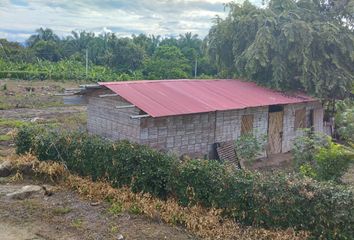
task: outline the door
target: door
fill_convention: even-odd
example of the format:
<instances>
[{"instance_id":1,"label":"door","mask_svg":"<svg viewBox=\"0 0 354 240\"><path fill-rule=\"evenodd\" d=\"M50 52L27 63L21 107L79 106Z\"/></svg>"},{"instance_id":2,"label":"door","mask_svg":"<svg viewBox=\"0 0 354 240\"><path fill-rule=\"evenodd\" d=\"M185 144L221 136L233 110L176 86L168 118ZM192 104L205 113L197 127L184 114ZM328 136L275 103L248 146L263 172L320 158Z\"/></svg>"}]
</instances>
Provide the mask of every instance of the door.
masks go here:
<instances>
[{"instance_id":1,"label":"door","mask_svg":"<svg viewBox=\"0 0 354 240\"><path fill-rule=\"evenodd\" d=\"M269 148L269 153L272 154L281 153L282 149L282 144L283 124L283 111L279 111L281 112L269 112L268 140Z\"/></svg>"}]
</instances>

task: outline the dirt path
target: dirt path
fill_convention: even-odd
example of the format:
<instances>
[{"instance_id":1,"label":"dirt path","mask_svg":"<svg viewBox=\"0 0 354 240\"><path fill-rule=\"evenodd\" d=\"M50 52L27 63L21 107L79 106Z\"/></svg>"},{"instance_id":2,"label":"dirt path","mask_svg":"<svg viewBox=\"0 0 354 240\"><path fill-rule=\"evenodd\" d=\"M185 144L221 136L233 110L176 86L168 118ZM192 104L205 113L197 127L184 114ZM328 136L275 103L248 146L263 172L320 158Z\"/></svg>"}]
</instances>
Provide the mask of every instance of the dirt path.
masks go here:
<instances>
[{"instance_id":1,"label":"dirt path","mask_svg":"<svg viewBox=\"0 0 354 240\"><path fill-rule=\"evenodd\" d=\"M11 184L3 180L0 184L0 239L4 240L53 239L70 239L74 240L97 239L118 239L121 233L125 239L194 239L196 238L181 229L175 228L165 224L156 222L142 216L126 213L114 214L109 211L110 207L109 203L102 203L94 207L91 202L80 199L77 194L63 189L57 189L52 196L45 196L42 194L37 194L25 200L13 200L6 196L7 193L13 192L21 188L24 184ZM27 184L35 184L32 182L26 182Z\"/></svg>"}]
</instances>

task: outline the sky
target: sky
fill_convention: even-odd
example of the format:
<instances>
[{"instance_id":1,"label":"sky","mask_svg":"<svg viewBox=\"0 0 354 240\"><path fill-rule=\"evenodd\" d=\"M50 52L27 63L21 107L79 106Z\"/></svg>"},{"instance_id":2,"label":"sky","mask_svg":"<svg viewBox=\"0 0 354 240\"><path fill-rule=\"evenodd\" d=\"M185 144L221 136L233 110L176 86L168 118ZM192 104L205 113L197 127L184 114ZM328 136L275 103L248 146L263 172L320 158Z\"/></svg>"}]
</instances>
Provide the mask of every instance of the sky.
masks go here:
<instances>
[{"instance_id":1,"label":"sky","mask_svg":"<svg viewBox=\"0 0 354 240\"><path fill-rule=\"evenodd\" d=\"M62 37L69 35L73 30L78 31L88 31L98 33L109 32L113 32L120 36L126 36L143 33L165 36L176 36L188 32L204 37L208 32L216 15L224 18L227 14L223 4L229 0L0 0L0 38L6 38L9 40L23 42L40 27L49 28L53 29L55 33ZM257 5L263 0L250 0Z\"/></svg>"}]
</instances>

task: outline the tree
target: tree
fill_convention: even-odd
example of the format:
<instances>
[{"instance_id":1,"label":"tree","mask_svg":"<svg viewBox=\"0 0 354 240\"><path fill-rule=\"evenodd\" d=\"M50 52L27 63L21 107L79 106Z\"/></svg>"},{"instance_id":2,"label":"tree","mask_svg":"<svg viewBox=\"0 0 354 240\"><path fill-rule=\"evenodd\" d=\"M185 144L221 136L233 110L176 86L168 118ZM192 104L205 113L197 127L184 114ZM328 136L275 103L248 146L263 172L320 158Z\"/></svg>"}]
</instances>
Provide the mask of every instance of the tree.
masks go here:
<instances>
[{"instance_id":1,"label":"tree","mask_svg":"<svg viewBox=\"0 0 354 240\"><path fill-rule=\"evenodd\" d=\"M0 59L4 59L8 61L23 62L31 62L35 61L35 56L32 50L24 47L19 43L15 42L11 42L5 39L0 39Z\"/></svg>"},{"instance_id":2,"label":"tree","mask_svg":"<svg viewBox=\"0 0 354 240\"><path fill-rule=\"evenodd\" d=\"M168 46L164 45L166 46L161 46L157 48L153 56L145 62L144 74L150 79L171 79L188 78L191 68L188 61L182 53L177 47L173 46Z\"/></svg>"},{"instance_id":3,"label":"tree","mask_svg":"<svg viewBox=\"0 0 354 240\"><path fill-rule=\"evenodd\" d=\"M42 41L51 41L56 42L60 41L60 38L55 34L54 34L53 30L52 30L48 28L42 29L44 28L40 28L36 30L36 34L30 36L26 42L29 47L33 47L37 42Z\"/></svg>"},{"instance_id":4,"label":"tree","mask_svg":"<svg viewBox=\"0 0 354 240\"><path fill-rule=\"evenodd\" d=\"M105 58L104 62L110 67L118 71L127 72L135 71L142 66L144 60L145 54L144 49L137 45L133 43L132 39L126 38L117 38L113 33L108 40L108 51L106 51Z\"/></svg>"},{"instance_id":5,"label":"tree","mask_svg":"<svg viewBox=\"0 0 354 240\"><path fill-rule=\"evenodd\" d=\"M297 0L270 0L265 8L259 8L246 1L241 5L233 3L229 4L230 12L225 20L218 18L209 33L209 53L212 59L217 63L219 71L225 75L245 78L275 89L297 91L301 90L325 99L343 98L349 93L354 79L354 40L352 15L348 14L348 9L354 9L353 1Z\"/></svg>"},{"instance_id":6,"label":"tree","mask_svg":"<svg viewBox=\"0 0 354 240\"><path fill-rule=\"evenodd\" d=\"M51 41L47 41L41 40L37 42L36 42L34 46L32 47L36 56L41 59L43 59L56 62L60 60L61 56L59 51L58 46L55 42Z\"/></svg>"}]
</instances>

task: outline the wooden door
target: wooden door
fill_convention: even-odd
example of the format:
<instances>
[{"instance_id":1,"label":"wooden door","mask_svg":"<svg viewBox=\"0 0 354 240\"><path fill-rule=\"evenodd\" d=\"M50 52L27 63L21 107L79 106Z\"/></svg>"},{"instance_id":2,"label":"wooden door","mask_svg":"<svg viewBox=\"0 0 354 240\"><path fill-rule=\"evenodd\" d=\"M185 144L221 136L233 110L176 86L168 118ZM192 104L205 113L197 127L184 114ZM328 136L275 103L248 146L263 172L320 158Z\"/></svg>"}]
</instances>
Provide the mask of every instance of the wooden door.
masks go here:
<instances>
[{"instance_id":1,"label":"wooden door","mask_svg":"<svg viewBox=\"0 0 354 240\"><path fill-rule=\"evenodd\" d=\"M241 135L252 133L253 129L253 115L244 115L242 116L241 127Z\"/></svg>"},{"instance_id":2,"label":"wooden door","mask_svg":"<svg viewBox=\"0 0 354 240\"><path fill-rule=\"evenodd\" d=\"M283 124L283 112L281 111L279 112L270 112L269 114L268 139L269 149L269 153L272 154L281 153L282 149L282 144Z\"/></svg>"}]
</instances>

